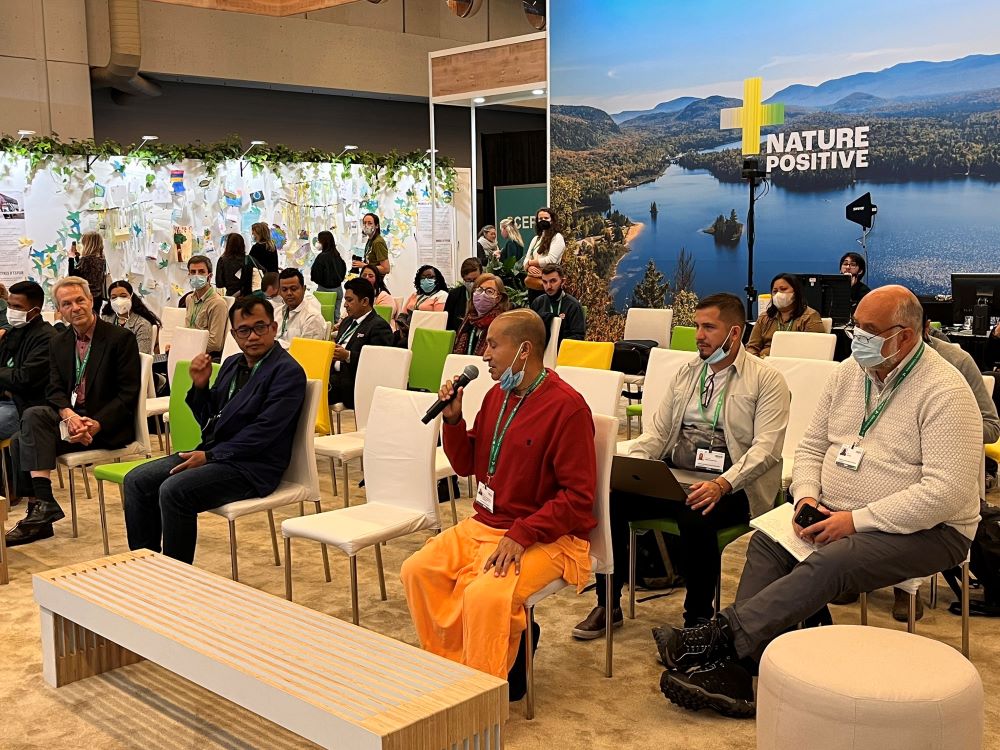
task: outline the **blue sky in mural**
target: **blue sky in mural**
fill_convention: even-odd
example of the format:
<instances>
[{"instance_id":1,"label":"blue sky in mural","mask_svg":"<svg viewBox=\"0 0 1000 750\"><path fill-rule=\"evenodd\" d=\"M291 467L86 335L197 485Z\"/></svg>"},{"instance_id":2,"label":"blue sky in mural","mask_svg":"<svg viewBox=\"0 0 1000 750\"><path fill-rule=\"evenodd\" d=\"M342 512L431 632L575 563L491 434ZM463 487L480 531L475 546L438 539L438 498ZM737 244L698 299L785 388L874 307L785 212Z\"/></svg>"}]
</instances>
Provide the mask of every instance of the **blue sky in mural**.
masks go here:
<instances>
[{"instance_id":1,"label":"blue sky in mural","mask_svg":"<svg viewBox=\"0 0 1000 750\"><path fill-rule=\"evenodd\" d=\"M916 60L943 61L975 53L1000 53L1000 3L995 0L965 0L957 4L916 0L839 0L835 3L804 4L799 0L774 0L766 4L723 0L673 0L669 3L604 0L551 0L552 103L596 106L610 113L628 109L646 109L679 96L742 96L742 78L753 75L763 76L765 98L789 84L814 84L863 70L879 70L900 62ZM817 34L817 19L828 19Z\"/></svg>"}]
</instances>

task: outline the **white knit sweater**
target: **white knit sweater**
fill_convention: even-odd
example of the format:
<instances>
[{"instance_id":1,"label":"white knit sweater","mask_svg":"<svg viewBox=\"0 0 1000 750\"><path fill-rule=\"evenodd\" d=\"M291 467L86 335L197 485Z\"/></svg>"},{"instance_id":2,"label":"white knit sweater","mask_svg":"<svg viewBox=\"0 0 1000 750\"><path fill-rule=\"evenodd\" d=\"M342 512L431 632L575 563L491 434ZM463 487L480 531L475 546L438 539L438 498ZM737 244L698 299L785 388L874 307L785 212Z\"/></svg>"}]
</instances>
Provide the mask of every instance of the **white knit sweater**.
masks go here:
<instances>
[{"instance_id":1,"label":"white knit sweater","mask_svg":"<svg viewBox=\"0 0 1000 750\"><path fill-rule=\"evenodd\" d=\"M865 373L852 358L846 361L829 378L808 430L796 450L791 491L794 498L815 497L831 510L851 510L856 530L908 534L944 523L973 539L979 518L979 476L983 452L981 415L973 394L961 374L932 349L926 346L919 362L901 384L875 424L859 444L865 453L858 471L835 465L841 446L856 442L865 413ZM872 387L872 407L878 392Z\"/></svg>"}]
</instances>

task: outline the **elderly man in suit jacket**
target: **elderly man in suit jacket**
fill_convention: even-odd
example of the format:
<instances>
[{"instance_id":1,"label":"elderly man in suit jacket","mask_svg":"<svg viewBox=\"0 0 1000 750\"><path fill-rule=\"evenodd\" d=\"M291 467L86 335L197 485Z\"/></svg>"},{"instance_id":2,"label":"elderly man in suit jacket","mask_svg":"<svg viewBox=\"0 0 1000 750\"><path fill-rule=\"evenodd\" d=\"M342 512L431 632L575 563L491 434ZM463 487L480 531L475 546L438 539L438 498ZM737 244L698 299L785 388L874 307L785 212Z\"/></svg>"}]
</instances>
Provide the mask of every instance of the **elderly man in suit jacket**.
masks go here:
<instances>
[{"instance_id":1,"label":"elderly man in suit jacket","mask_svg":"<svg viewBox=\"0 0 1000 750\"><path fill-rule=\"evenodd\" d=\"M185 398L202 430L202 441L194 451L182 452L139 466L127 474L124 485L126 526L130 550L148 548L189 564L193 562L196 547L198 514L230 502L269 495L276 489L290 461L294 434L305 397L306 377L301 367L275 340L277 329L272 305L251 295L237 299L229 313L231 332L243 353L230 356L222 365L214 385L210 385L212 363L209 355L198 355L190 364L192 387Z\"/></svg>"},{"instance_id":2,"label":"elderly man in suit jacket","mask_svg":"<svg viewBox=\"0 0 1000 750\"><path fill-rule=\"evenodd\" d=\"M340 321L330 380L330 404L342 403L348 408L354 408L354 388L358 364L362 348L367 345L393 346L393 335L389 324L373 311L375 295L374 287L368 280L359 277L345 283L344 305L346 317Z\"/></svg>"},{"instance_id":3,"label":"elderly man in suit jacket","mask_svg":"<svg viewBox=\"0 0 1000 750\"><path fill-rule=\"evenodd\" d=\"M57 281L53 288L53 296L59 311L70 327L51 337L49 347L49 381L46 394L47 404L28 407L22 414L20 431L12 446L12 453L18 468L18 496L30 498L27 515L6 536L8 546L24 544L53 536L52 524L65 516L53 495L50 477L58 455L90 449L115 449L124 447L134 440L134 416L140 394L141 366L136 340L131 332L100 320L94 313L92 295L88 282L81 278L70 276Z\"/></svg>"}]
</instances>

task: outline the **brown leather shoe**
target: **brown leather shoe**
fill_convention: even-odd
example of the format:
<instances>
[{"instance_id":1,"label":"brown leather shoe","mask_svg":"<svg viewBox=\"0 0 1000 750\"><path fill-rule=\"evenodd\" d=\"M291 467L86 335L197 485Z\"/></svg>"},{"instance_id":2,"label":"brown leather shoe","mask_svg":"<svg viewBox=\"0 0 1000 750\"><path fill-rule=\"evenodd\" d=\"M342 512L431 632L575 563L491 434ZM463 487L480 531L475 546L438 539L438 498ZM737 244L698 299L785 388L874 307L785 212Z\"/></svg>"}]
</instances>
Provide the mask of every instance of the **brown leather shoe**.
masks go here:
<instances>
[{"instance_id":1,"label":"brown leather shoe","mask_svg":"<svg viewBox=\"0 0 1000 750\"><path fill-rule=\"evenodd\" d=\"M591 640L604 636L606 632L606 607L598 606L593 609L589 615L572 630L573 637L582 640ZM616 608L613 612L613 627L617 629L623 625L623 614L621 608Z\"/></svg>"},{"instance_id":2,"label":"brown leather shoe","mask_svg":"<svg viewBox=\"0 0 1000 750\"><path fill-rule=\"evenodd\" d=\"M894 603L892 609L892 615L895 620L901 622L907 622L909 610L909 594L898 588L894 588ZM923 617L924 611L922 600L918 593L916 596L916 608L915 619L919 620Z\"/></svg>"}]
</instances>

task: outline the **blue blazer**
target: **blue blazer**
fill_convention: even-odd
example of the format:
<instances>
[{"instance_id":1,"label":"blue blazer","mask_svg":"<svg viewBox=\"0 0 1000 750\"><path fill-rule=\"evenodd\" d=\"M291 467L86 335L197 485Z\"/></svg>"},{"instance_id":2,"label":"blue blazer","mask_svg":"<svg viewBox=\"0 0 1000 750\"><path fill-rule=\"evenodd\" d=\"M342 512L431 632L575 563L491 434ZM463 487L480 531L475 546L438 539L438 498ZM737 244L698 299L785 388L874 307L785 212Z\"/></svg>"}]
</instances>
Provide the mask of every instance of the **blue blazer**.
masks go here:
<instances>
[{"instance_id":1,"label":"blue blazer","mask_svg":"<svg viewBox=\"0 0 1000 750\"><path fill-rule=\"evenodd\" d=\"M294 436L305 395L306 377L302 367L277 343L244 387L223 407L215 429L216 444L211 448L213 461L233 466L248 479L262 497L275 490L289 464ZM186 400L198 422L203 428L225 402L239 362L244 357L242 353L229 357L222 365L214 385L205 389L190 388Z\"/></svg>"}]
</instances>

